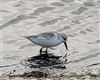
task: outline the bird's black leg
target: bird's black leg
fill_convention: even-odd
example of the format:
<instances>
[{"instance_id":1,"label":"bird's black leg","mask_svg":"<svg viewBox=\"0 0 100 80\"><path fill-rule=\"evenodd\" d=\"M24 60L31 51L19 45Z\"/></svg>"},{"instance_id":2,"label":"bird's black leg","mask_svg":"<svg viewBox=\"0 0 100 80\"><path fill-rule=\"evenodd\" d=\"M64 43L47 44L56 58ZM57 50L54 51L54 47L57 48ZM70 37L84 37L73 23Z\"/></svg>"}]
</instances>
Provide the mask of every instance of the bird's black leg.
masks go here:
<instances>
[{"instance_id":1,"label":"bird's black leg","mask_svg":"<svg viewBox=\"0 0 100 80\"><path fill-rule=\"evenodd\" d=\"M42 54L43 50L42 52L43 46L40 50L40 55L42 55Z\"/></svg>"},{"instance_id":2,"label":"bird's black leg","mask_svg":"<svg viewBox=\"0 0 100 80\"><path fill-rule=\"evenodd\" d=\"M45 51L41 50L44 48L43 46L40 50L40 54L41 56L43 51L44 52L47 54L48 54L47 47Z\"/></svg>"},{"instance_id":3,"label":"bird's black leg","mask_svg":"<svg viewBox=\"0 0 100 80\"><path fill-rule=\"evenodd\" d=\"M47 47L46 49L46 54L48 54Z\"/></svg>"}]
</instances>

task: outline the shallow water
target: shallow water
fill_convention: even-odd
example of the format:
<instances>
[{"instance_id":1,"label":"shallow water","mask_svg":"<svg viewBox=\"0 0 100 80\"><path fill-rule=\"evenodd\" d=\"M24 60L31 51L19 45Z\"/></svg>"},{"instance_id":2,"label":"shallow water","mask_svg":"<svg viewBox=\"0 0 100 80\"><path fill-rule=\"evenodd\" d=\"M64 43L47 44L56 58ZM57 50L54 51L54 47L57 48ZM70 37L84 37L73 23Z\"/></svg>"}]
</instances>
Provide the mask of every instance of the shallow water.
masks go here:
<instances>
[{"instance_id":1,"label":"shallow water","mask_svg":"<svg viewBox=\"0 0 100 80\"><path fill-rule=\"evenodd\" d=\"M33 44L29 41L22 37L40 33L43 32L53 31L64 32L68 37L68 45L69 49L68 54L68 62L66 65L67 68L76 69L77 67L77 69L89 66L89 68L94 69L99 69L100 72L100 44L99 27L100 21L99 17L100 11L100 1L98 0L84 0L80 1L70 0L2 0L2 7L0 11L1 18L0 21L0 30L2 34L1 33L0 42L1 46L2 44L2 49L0 50L1 56L0 58L2 63L1 64L2 72L0 68L0 72L4 74L9 73L10 73L12 69L10 68L11 66L10 65L18 64L21 61L28 58L39 54L39 51L40 47ZM60 55L62 56L66 53L65 46L64 48L62 44L52 49L48 50L56 55ZM8 64L9 66L5 68L5 67L2 66L7 66Z\"/></svg>"}]
</instances>

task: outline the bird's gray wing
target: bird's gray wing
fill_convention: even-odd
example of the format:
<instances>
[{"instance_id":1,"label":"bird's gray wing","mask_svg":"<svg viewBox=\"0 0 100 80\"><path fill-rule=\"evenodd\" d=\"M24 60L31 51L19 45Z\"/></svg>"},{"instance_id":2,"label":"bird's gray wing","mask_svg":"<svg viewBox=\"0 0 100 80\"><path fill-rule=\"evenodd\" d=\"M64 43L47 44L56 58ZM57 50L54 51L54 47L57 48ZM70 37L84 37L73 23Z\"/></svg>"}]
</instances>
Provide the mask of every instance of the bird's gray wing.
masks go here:
<instances>
[{"instance_id":1,"label":"bird's gray wing","mask_svg":"<svg viewBox=\"0 0 100 80\"><path fill-rule=\"evenodd\" d=\"M39 34L38 37L40 37L44 39L50 39L55 37L55 34L54 33L50 33L49 31L49 33L45 32L46 33Z\"/></svg>"}]
</instances>

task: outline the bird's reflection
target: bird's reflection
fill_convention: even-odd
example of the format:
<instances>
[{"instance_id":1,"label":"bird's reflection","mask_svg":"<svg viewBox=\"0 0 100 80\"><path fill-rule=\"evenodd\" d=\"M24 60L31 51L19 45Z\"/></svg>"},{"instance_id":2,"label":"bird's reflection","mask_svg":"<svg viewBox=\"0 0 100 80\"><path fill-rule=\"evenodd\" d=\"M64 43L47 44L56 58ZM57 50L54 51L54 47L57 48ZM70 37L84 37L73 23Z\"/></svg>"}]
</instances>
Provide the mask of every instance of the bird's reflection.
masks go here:
<instances>
[{"instance_id":1,"label":"bird's reflection","mask_svg":"<svg viewBox=\"0 0 100 80\"><path fill-rule=\"evenodd\" d=\"M53 66L53 68L57 68L62 69L66 68L63 64L62 66L63 62L62 60L61 62L61 58L60 60L61 56L57 56L52 54L41 54L43 55L38 55L30 58L30 59L27 60L27 66L29 66L31 68L38 68L45 67L49 67Z\"/></svg>"}]
</instances>

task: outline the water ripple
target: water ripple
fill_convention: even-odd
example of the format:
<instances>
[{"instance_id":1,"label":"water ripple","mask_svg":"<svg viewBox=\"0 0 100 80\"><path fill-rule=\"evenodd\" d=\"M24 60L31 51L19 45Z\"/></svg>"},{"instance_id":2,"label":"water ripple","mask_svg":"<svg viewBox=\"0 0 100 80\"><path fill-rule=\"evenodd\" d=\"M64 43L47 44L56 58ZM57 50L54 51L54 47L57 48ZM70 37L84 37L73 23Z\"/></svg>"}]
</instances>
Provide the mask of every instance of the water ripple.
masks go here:
<instances>
[{"instance_id":1,"label":"water ripple","mask_svg":"<svg viewBox=\"0 0 100 80\"><path fill-rule=\"evenodd\" d=\"M10 25L18 23L23 20L33 18L37 18L35 17L23 15L20 15L15 18L7 22L0 26L0 29L2 29Z\"/></svg>"},{"instance_id":2,"label":"water ripple","mask_svg":"<svg viewBox=\"0 0 100 80\"><path fill-rule=\"evenodd\" d=\"M55 18L57 19L48 20L50 21L45 21L41 23L38 24L42 26L50 25L54 24L60 20L63 20L63 18Z\"/></svg>"},{"instance_id":3,"label":"water ripple","mask_svg":"<svg viewBox=\"0 0 100 80\"><path fill-rule=\"evenodd\" d=\"M78 15L82 13L87 10L89 9L85 7L81 7L76 10L71 12L73 14Z\"/></svg>"},{"instance_id":4,"label":"water ripple","mask_svg":"<svg viewBox=\"0 0 100 80\"><path fill-rule=\"evenodd\" d=\"M64 6L64 4L59 2L54 2L52 3L51 4L51 5L56 6Z\"/></svg>"},{"instance_id":5,"label":"water ripple","mask_svg":"<svg viewBox=\"0 0 100 80\"><path fill-rule=\"evenodd\" d=\"M74 0L61 0L62 2L69 3L70 2L74 2Z\"/></svg>"},{"instance_id":6,"label":"water ripple","mask_svg":"<svg viewBox=\"0 0 100 80\"><path fill-rule=\"evenodd\" d=\"M92 2L84 2L85 7L86 6L93 7L96 5Z\"/></svg>"},{"instance_id":7,"label":"water ripple","mask_svg":"<svg viewBox=\"0 0 100 80\"><path fill-rule=\"evenodd\" d=\"M100 54L100 52L95 53L97 54L92 54L85 57L85 56L77 60L71 61L70 61L66 64L70 63L74 63L78 62L89 59L95 57L99 56Z\"/></svg>"},{"instance_id":8,"label":"water ripple","mask_svg":"<svg viewBox=\"0 0 100 80\"><path fill-rule=\"evenodd\" d=\"M32 13L29 15L39 15L40 13L44 13L48 11L56 9L53 7L40 7L38 8Z\"/></svg>"}]
</instances>

